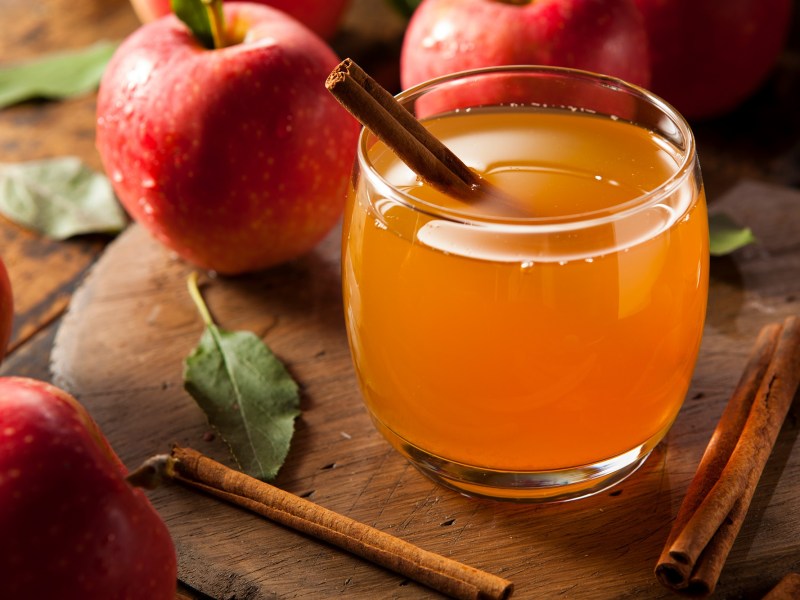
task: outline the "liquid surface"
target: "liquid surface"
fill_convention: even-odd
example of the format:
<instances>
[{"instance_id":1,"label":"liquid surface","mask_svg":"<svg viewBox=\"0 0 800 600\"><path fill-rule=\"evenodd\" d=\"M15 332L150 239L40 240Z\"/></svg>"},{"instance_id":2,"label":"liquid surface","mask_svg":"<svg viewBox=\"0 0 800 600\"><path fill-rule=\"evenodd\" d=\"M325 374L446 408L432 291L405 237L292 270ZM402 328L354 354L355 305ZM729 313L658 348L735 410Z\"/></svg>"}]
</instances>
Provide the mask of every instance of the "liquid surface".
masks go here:
<instances>
[{"instance_id":1,"label":"liquid surface","mask_svg":"<svg viewBox=\"0 0 800 600\"><path fill-rule=\"evenodd\" d=\"M675 172L678 155L662 138L634 125L604 118L553 111L518 110L459 113L426 122L426 126L458 156L490 183L505 191L514 201L514 217L544 218L571 217L615 208L659 186ZM465 203L425 185L386 148L378 144L373 151L375 168L396 187L428 204L457 210L465 216L487 219L508 216L505 206L490 202ZM469 130L464 127L465 119L469 119Z\"/></svg>"},{"instance_id":2,"label":"liquid surface","mask_svg":"<svg viewBox=\"0 0 800 600\"><path fill-rule=\"evenodd\" d=\"M691 177L673 193L634 216L585 229L543 232L510 226L507 211L489 201L466 205L422 184L379 143L370 150L376 169L397 187L407 190L423 208L437 206L482 223L475 227L423 213L376 193L362 177L350 200L345 220L343 283L348 334L365 401L374 418L401 439L447 460L488 469L534 471L569 468L609 459L662 436L676 416L688 387L701 338L707 287L707 224L703 194ZM626 123L577 114L522 110L502 113L463 112L427 124L466 163L520 202L512 222L528 219L575 222L577 214L611 214L671 178L682 158L679 151L645 130Z\"/></svg>"}]
</instances>

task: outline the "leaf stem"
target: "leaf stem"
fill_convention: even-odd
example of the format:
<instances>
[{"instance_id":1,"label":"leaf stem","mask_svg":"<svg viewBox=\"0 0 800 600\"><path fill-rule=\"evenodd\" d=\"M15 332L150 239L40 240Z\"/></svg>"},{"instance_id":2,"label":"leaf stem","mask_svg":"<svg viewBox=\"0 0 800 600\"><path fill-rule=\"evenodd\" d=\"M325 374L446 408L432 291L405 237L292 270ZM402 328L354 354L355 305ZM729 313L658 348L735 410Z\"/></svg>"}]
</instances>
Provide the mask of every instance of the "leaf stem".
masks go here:
<instances>
[{"instance_id":1,"label":"leaf stem","mask_svg":"<svg viewBox=\"0 0 800 600\"><path fill-rule=\"evenodd\" d=\"M193 271L189 276L187 280L187 285L189 293L205 324L210 327L215 325L214 321L198 287L198 275L197 271Z\"/></svg>"}]
</instances>

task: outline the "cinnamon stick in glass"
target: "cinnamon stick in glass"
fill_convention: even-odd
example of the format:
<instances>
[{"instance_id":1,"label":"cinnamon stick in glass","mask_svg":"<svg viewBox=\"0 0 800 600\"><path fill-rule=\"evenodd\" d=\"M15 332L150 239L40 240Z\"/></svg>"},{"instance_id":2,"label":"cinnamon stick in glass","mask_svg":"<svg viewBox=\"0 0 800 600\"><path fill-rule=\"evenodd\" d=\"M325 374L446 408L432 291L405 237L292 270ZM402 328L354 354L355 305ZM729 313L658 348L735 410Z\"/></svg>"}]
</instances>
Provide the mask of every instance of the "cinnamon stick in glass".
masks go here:
<instances>
[{"instance_id":1,"label":"cinnamon stick in glass","mask_svg":"<svg viewBox=\"0 0 800 600\"><path fill-rule=\"evenodd\" d=\"M371 78L351 59L344 59L327 78L326 87L334 96L360 123L371 131L396 153L400 159L425 181L444 192L457 197L466 198L473 196L481 181L477 174L470 169L429 131L387 91Z\"/></svg>"},{"instance_id":2,"label":"cinnamon stick in glass","mask_svg":"<svg viewBox=\"0 0 800 600\"><path fill-rule=\"evenodd\" d=\"M161 479L168 479L217 497L266 517L271 520L336 546L455 598L467 600L497 600L510 598L514 587L510 581L425 550L398 538L339 514L221 464L192 449L174 446L171 455L154 457L128 476L128 480L134 485L151 488L156 486Z\"/></svg>"},{"instance_id":3,"label":"cinnamon stick in glass","mask_svg":"<svg viewBox=\"0 0 800 600\"><path fill-rule=\"evenodd\" d=\"M334 97L364 126L382 141L421 179L441 192L465 202L474 202L490 196L495 202L495 208L503 211L509 216L529 216L520 203L484 179L467 165L436 137L408 110L393 96L365 72L352 59L346 58L328 76L325 85Z\"/></svg>"},{"instance_id":4,"label":"cinnamon stick in glass","mask_svg":"<svg viewBox=\"0 0 800 600\"><path fill-rule=\"evenodd\" d=\"M800 319L790 316L781 324L770 324L761 330L742 376L722 416L690 485L655 571L660 582L671 589L693 596L705 596L713 592L726 558L743 522L759 479L779 433L800 381Z\"/></svg>"}]
</instances>

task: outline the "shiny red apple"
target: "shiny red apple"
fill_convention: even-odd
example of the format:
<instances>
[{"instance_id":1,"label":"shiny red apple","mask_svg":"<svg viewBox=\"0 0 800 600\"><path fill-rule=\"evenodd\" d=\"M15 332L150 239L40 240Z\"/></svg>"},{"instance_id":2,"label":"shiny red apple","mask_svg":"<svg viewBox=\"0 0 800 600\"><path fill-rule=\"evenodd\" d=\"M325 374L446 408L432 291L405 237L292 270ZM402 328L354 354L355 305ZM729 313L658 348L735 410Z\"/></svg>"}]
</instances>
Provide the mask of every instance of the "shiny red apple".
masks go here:
<instances>
[{"instance_id":1,"label":"shiny red apple","mask_svg":"<svg viewBox=\"0 0 800 600\"><path fill-rule=\"evenodd\" d=\"M403 42L401 54L401 84L405 88L440 75L486 66L532 64L578 68L614 76L646 87L650 81L650 63L646 31L642 17L632 0L532 0L527 2L494 0L423 0L411 18Z\"/></svg>"},{"instance_id":2,"label":"shiny red apple","mask_svg":"<svg viewBox=\"0 0 800 600\"><path fill-rule=\"evenodd\" d=\"M271 6L278 9L295 18L325 39L331 38L336 31L349 5L350 0L251 0L251 1ZM141 21L147 23L171 12L170 0L130 0L134 10Z\"/></svg>"},{"instance_id":3,"label":"shiny red apple","mask_svg":"<svg viewBox=\"0 0 800 600\"><path fill-rule=\"evenodd\" d=\"M206 50L173 14L139 28L122 43L110 62L100 85L97 107L97 148L117 195L129 214L164 244L197 266L228 274L260 270L297 257L312 249L335 224L342 212L358 134L358 123L332 98L323 85L328 74L339 61L331 49L309 29L277 10L254 3L225 3L227 47Z\"/></svg>"},{"instance_id":4,"label":"shiny red apple","mask_svg":"<svg viewBox=\"0 0 800 600\"><path fill-rule=\"evenodd\" d=\"M167 528L144 494L126 483L124 467L84 408L70 395L47 383L27 378L3 377L0 381L0 537L3 549L0 564L0 599L43 598L65 600L84 600L92 598L138 600L174 600L176 588L176 554Z\"/></svg>"},{"instance_id":5,"label":"shiny red apple","mask_svg":"<svg viewBox=\"0 0 800 600\"><path fill-rule=\"evenodd\" d=\"M5 355L12 328L13 312L13 301L11 284L3 261L0 258L0 363Z\"/></svg>"},{"instance_id":6,"label":"shiny red apple","mask_svg":"<svg viewBox=\"0 0 800 600\"><path fill-rule=\"evenodd\" d=\"M773 67L784 45L790 22L792 0L635 0L643 15L649 36L652 60L652 89L671 103L688 118L699 118L719 115L737 106L761 85Z\"/></svg>"}]
</instances>

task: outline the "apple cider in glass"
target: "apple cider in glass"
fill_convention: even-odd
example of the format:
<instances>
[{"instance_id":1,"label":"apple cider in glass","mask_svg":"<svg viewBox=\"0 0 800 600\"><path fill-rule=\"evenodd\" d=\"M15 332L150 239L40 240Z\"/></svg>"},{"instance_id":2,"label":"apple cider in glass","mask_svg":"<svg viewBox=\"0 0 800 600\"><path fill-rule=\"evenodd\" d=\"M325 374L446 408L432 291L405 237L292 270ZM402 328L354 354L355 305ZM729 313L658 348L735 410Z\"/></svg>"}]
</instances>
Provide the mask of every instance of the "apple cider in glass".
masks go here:
<instances>
[{"instance_id":1,"label":"apple cider in glass","mask_svg":"<svg viewBox=\"0 0 800 600\"><path fill-rule=\"evenodd\" d=\"M367 132L362 134L353 190L346 211L343 244L343 290L348 335L364 401L380 432L428 476L470 495L524 501L552 501L579 498L607 488L632 473L668 431L684 400L700 345L708 286L708 251L706 206L692 135L682 117L649 93L615 80L576 71L521 67L483 70L437 80L401 94L401 100L470 167L503 193L502 201L490 195L464 202L423 183L384 145Z\"/></svg>"}]
</instances>

